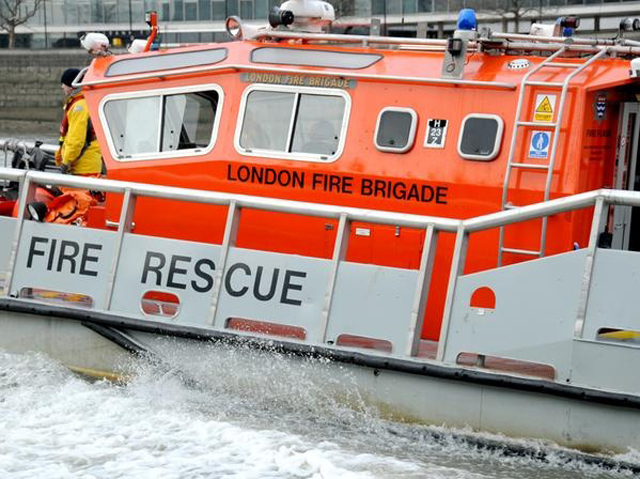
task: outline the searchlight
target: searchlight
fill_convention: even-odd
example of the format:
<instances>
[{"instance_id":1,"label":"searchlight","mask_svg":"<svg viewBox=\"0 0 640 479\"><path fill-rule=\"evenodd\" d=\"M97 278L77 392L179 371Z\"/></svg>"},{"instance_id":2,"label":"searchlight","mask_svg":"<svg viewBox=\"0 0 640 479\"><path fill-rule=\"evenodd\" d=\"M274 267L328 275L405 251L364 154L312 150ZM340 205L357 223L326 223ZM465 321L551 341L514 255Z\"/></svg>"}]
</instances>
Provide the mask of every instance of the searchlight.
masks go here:
<instances>
[{"instance_id":1,"label":"searchlight","mask_svg":"<svg viewBox=\"0 0 640 479\"><path fill-rule=\"evenodd\" d=\"M105 56L110 54L109 49L110 43L108 38L104 34L100 33L92 32L84 35L80 38L80 42L82 47L87 50L90 54L98 56Z\"/></svg>"},{"instance_id":2,"label":"searchlight","mask_svg":"<svg viewBox=\"0 0 640 479\"><path fill-rule=\"evenodd\" d=\"M335 14L334 7L328 2L321 0L289 0L282 3L280 7L275 7L269 15L269 23L272 28L283 28L297 31L312 32L321 32L323 27L328 26L331 22L335 20Z\"/></svg>"}]
</instances>

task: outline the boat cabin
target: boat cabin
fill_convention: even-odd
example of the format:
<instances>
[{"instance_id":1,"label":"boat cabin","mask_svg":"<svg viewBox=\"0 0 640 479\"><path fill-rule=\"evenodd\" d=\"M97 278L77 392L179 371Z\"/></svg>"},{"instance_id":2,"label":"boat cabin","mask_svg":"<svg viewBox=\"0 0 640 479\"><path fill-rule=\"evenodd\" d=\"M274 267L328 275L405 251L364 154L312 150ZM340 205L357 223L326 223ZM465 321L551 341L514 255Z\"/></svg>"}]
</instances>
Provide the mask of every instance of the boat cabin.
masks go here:
<instances>
[{"instance_id":1,"label":"boat cabin","mask_svg":"<svg viewBox=\"0 0 640 479\"><path fill-rule=\"evenodd\" d=\"M562 26L549 36L481 33L466 13L453 39L441 40L335 35L284 25L263 29L249 28L233 17L227 23L234 42L145 51L133 54L97 56L80 81L88 103L110 179L458 219L474 217L601 188L640 190L637 162L640 127L636 61L640 48L634 42L582 39L571 35L570 27ZM556 215L474 235L467 254L466 273L584 247L589 237L591 210ZM247 210L236 237L240 247L331 259L338 221L263 211ZM136 233L220 244L225 229L226 208L145 198L138 200L134 221ZM345 260L417 270L426 231L404 227L352 223ZM438 245L422 337L437 341L455 235L443 233ZM640 218L627 207L610 218L601 242L615 248L640 250ZM117 228L122 195L106 195L106 228Z\"/></svg>"}]
</instances>

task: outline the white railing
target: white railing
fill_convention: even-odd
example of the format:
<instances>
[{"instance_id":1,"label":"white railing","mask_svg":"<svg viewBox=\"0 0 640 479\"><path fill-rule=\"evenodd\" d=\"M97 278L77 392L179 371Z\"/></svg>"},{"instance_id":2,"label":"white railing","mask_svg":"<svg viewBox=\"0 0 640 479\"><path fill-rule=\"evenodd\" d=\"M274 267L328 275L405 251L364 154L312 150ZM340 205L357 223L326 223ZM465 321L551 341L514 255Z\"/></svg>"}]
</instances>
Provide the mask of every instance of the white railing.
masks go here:
<instances>
[{"instance_id":1,"label":"white railing","mask_svg":"<svg viewBox=\"0 0 640 479\"><path fill-rule=\"evenodd\" d=\"M332 306L332 297L339 265L345 260L350 222L354 221L410 227L426 231L413 302L407 347L399 355L411 358L416 356L426 303L431 284L431 274L439 232L457 232L445 307L436 359L442 361L445 354L456 285L464 270L469 236L474 233L565 212L594 207L593 219L582 279L581 293L576 318L574 339L581 338L591 284L594 258L600 233L604 230L606 208L610 205L640 206L640 192L600 190L585 193L464 220L379 211L233 194L72 176L29 171L0 168L0 179L21 182L19 213L7 273L5 294L12 292L12 282L25 214L26 206L32 199L36 185L42 184L82 188L124 194L117 234L117 245L122 245L124 235L130 232L137 197L150 197L204 204L227 205L228 211L220 258L220 266L216 271L215 286L212 293L210 326L214 325L216 308L226 261L230 248L235 246L235 236L240 218L239 212L245 208L335 219L339 220L332 260L332 272L329 278L321 329L326 334ZM113 265L117 264L120 246L116 246ZM115 272L115 265L109 282L112 289Z\"/></svg>"}]
</instances>

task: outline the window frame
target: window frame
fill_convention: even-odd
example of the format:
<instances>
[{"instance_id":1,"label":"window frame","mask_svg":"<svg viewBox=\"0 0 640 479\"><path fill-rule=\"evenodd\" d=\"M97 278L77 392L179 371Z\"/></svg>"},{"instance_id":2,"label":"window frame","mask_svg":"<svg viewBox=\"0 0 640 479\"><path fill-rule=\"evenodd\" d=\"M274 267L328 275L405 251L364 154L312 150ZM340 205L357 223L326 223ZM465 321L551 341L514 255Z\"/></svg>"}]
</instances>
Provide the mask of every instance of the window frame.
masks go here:
<instances>
[{"instance_id":1,"label":"window frame","mask_svg":"<svg viewBox=\"0 0 640 479\"><path fill-rule=\"evenodd\" d=\"M373 141L375 146L379 151L391 153L396 153L400 154L405 153L411 149L414 146L417 129L418 117L416 111L408 107L384 107L378 115L376 122L376 127L374 132ZM382 115L387 111L392 111L406 113L411 113L412 121L406 147L401 148L382 146L377 143L377 139L379 131Z\"/></svg>"},{"instance_id":2,"label":"window frame","mask_svg":"<svg viewBox=\"0 0 640 479\"><path fill-rule=\"evenodd\" d=\"M159 160L206 155L212 151L217 143L218 133L224 100L224 92L221 86L217 84L204 84L194 86L156 89L123 93L115 93L107 95L99 102L99 117L113 161L126 162L150 160ZM164 96L178 94L204 92L214 90L218 95L218 103L214 119L209 145L205 148L196 148L163 152L141 153L124 156L118 154L112 139L111 130L105 112L105 106L109 101ZM160 136L161 135L164 115L160 114L158 120ZM164 102L161 102L161 107L164 107Z\"/></svg>"},{"instance_id":3,"label":"window frame","mask_svg":"<svg viewBox=\"0 0 640 479\"><path fill-rule=\"evenodd\" d=\"M470 113L464 117L458 134L457 151L460 156L465 159L479 161L493 161L499 154L504 132L504 120L498 115L494 114L474 113ZM463 135L464 133L466 124L469 119L475 119L475 118L496 120L498 124L498 128L496 132L496 136L491 155L476 155L463 153L461 149Z\"/></svg>"},{"instance_id":4,"label":"window frame","mask_svg":"<svg viewBox=\"0 0 640 479\"><path fill-rule=\"evenodd\" d=\"M163 53L157 53L130 58L121 58L114 61L107 66L104 76L110 78L144 74L155 73L160 77L162 72L173 71L185 69L194 68L217 64L224 61L228 58L228 48L224 47L216 47L190 51ZM180 66L172 66L161 68L152 68L140 69L123 73L113 73L111 70L120 65L132 64L134 65L139 62L145 62L150 60L159 59L165 60L169 57L183 57L196 54L208 53L211 52L222 52L223 54L221 58L215 61L209 60L209 58L206 62L192 63Z\"/></svg>"},{"instance_id":5,"label":"window frame","mask_svg":"<svg viewBox=\"0 0 640 479\"><path fill-rule=\"evenodd\" d=\"M246 156L323 163L333 163L342 155L346 140L351 108L351 97L345 90L337 89L321 88L298 86L275 85L259 83L255 83L248 86L243 92L239 107L234 138L234 147L239 154ZM338 146L334 155L329 156L313 153L293 152L289 153L284 151L259 149L247 150L240 145L240 139L244 122L248 97L252 91L266 91L331 96L341 96L345 102L342 125L338 142ZM294 119L292 115L290 120L289 133Z\"/></svg>"},{"instance_id":6,"label":"window frame","mask_svg":"<svg viewBox=\"0 0 640 479\"><path fill-rule=\"evenodd\" d=\"M368 68L381 61L385 57L381 54L348 52L343 52L331 50L315 49L309 49L301 50L289 47L263 46L252 49L250 55L251 63L262 64L300 66L307 66L325 68L335 68L347 70L360 70ZM330 64L321 65L320 62L314 62L310 60L297 62L290 59L289 61L278 61L256 60L255 57L261 55L265 50L272 52L278 51L278 54L286 54L286 52L296 52L293 54L304 54L313 55L317 53L323 54L324 53L346 58L355 57L378 57L364 66L349 66L334 64Z\"/></svg>"}]
</instances>

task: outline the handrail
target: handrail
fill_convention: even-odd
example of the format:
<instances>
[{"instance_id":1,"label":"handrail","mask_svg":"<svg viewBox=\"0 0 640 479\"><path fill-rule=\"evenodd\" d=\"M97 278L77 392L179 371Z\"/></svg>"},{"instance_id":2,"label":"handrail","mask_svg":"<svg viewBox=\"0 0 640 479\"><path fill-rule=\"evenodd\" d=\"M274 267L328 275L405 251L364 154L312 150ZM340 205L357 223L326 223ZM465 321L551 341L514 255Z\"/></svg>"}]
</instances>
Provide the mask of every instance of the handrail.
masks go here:
<instances>
[{"instance_id":1,"label":"handrail","mask_svg":"<svg viewBox=\"0 0 640 479\"><path fill-rule=\"evenodd\" d=\"M256 35L251 37L250 40L260 40L268 38L287 39L299 39L308 41L313 40L327 42L358 43L375 44L408 45L419 45L424 46L431 45L435 46L446 47L447 43L446 39L413 38L385 36L355 35L346 34L314 33L289 31L269 30L258 32Z\"/></svg>"},{"instance_id":2,"label":"handrail","mask_svg":"<svg viewBox=\"0 0 640 479\"><path fill-rule=\"evenodd\" d=\"M480 37L469 42L469 47L476 49L483 48L494 48L511 49L515 48L514 44L496 45L496 40L519 40L517 48L532 51L544 50L549 51L555 51L564 48L568 50L583 52L599 51L597 47L607 46L617 53L640 55L640 49L636 43L632 41L628 44L626 38L618 41L609 39L593 39L577 37L550 37L525 34L491 32L488 37ZM336 34L293 32L271 30L260 32L249 40L282 39L297 39L307 41L353 43L359 43L364 45L377 44L383 44L405 46L433 46L445 49L447 39L433 39L375 36Z\"/></svg>"},{"instance_id":3,"label":"handrail","mask_svg":"<svg viewBox=\"0 0 640 479\"><path fill-rule=\"evenodd\" d=\"M25 140L5 138L0 138L0 151L10 151L7 147L14 144L22 148L30 149L35 147L35 142ZM59 147L57 145L45 144L44 143L39 146L39 149L45 152L53 154L57 151Z\"/></svg>"},{"instance_id":4,"label":"handrail","mask_svg":"<svg viewBox=\"0 0 640 479\"><path fill-rule=\"evenodd\" d=\"M23 179L25 175L26 171L10 168L0 167L0 179L12 181L19 181Z\"/></svg>"},{"instance_id":5,"label":"handrail","mask_svg":"<svg viewBox=\"0 0 640 479\"><path fill-rule=\"evenodd\" d=\"M460 220L400 213L380 211L280 199L182 188L84 177L13 169L0 167L0 179L5 175L23 179L29 178L32 183L47 184L117 193L123 193L129 189L132 195L208 204L227 205L234 201L239 207L338 219L344 214L353 220L371 223L396 225L419 228L425 228L432 224L440 231L456 231Z\"/></svg>"},{"instance_id":6,"label":"handrail","mask_svg":"<svg viewBox=\"0 0 640 479\"><path fill-rule=\"evenodd\" d=\"M517 209L501 211L467 219L459 219L382 211L359 208L245 195L112 180L13 169L0 167L0 179L4 178L18 181L28 176L33 183L48 184L118 193L123 193L129 189L133 195L184 201L223 205L234 202L241 207L338 219L345 213L352 220L383 224L390 224L410 227L423 228L433 225L440 231L456 232L461 225L467 233L472 233L593 206L600 197L605 204L614 205L640 206L640 192L621 190L601 189L524 206Z\"/></svg>"},{"instance_id":7,"label":"handrail","mask_svg":"<svg viewBox=\"0 0 640 479\"><path fill-rule=\"evenodd\" d=\"M262 66L239 64L223 64L213 66L193 67L171 70L160 70L152 73L136 74L113 78L80 82L73 85L79 87L91 87L157 78L162 79L173 76L216 72L228 70L235 71L250 71L283 74L311 75L347 78L359 80L372 80L410 83L443 84L475 86L479 87L515 90L516 85L512 83L474 80L463 80L443 78L415 77L392 75L385 75L358 73L349 71L317 70Z\"/></svg>"},{"instance_id":8,"label":"handrail","mask_svg":"<svg viewBox=\"0 0 640 479\"><path fill-rule=\"evenodd\" d=\"M540 203L536 203L520 207L518 209L508 210L498 212L465 220L462 222L465 228L469 233L482 231L503 226L565 212L588 207L593 205L598 197L602 196L607 190L596 190L571 196Z\"/></svg>"}]
</instances>

